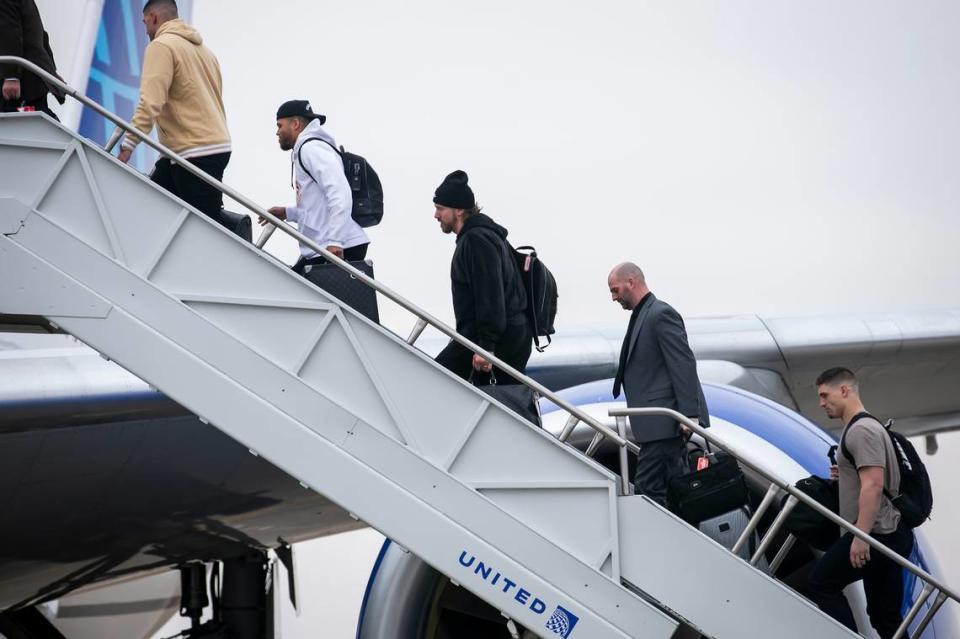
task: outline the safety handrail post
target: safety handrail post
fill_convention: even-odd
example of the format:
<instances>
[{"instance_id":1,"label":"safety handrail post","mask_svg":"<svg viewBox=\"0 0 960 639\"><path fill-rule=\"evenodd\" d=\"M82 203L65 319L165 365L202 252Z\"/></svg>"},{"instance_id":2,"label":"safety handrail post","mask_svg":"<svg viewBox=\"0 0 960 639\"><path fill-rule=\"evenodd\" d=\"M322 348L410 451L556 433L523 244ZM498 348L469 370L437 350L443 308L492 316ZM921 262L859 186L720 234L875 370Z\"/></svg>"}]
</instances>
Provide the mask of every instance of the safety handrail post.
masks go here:
<instances>
[{"instance_id":1,"label":"safety handrail post","mask_svg":"<svg viewBox=\"0 0 960 639\"><path fill-rule=\"evenodd\" d=\"M106 152L110 153L121 139L123 134L123 130L119 127L115 127L110 137L103 147Z\"/></svg>"},{"instance_id":2,"label":"safety handrail post","mask_svg":"<svg viewBox=\"0 0 960 639\"><path fill-rule=\"evenodd\" d=\"M584 454L588 457L592 457L598 448L604 437L603 433L596 432L593 437L590 443L586 449Z\"/></svg>"},{"instance_id":3,"label":"safety handrail post","mask_svg":"<svg viewBox=\"0 0 960 639\"><path fill-rule=\"evenodd\" d=\"M570 414L566 423L561 433L557 439L561 442L567 442L580 420L576 415Z\"/></svg>"},{"instance_id":4,"label":"safety handrail post","mask_svg":"<svg viewBox=\"0 0 960 639\"><path fill-rule=\"evenodd\" d=\"M756 566L761 558L772 543L775 536L788 516L798 503L797 498L791 495L767 531L750 560L751 565Z\"/></svg>"},{"instance_id":5,"label":"safety handrail post","mask_svg":"<svg viewBox=\"0 0 960 639\"><path fill-rule=\"evenodd\" d=\"M768 572L772 577L788 555L797 541L797 537L791 533L788 536L774 558L770 563L768 568Z\"/></svg>"},{"instance_id":6,"label":"safety handrail post","mask_svg":"<svg viewBox=\"0 0 960 639\"><path fill-rule=\"evenodd\" d=\"M948 597L943 591L938 592L934 602L921 618L914 632L914 636L918 638L922 636L924 631L931 621L934 615L939 611L940 607L944 604Z\"/></svg>"},{"instance_id":7,"label":"safety handrail post","mask_svg":"<svg viewBox=\"0 0 960 639\"><path fill-rule=\"evenodd\" d=\"M758 525L760 520L773 502L780 490L776 484L771 483L763 499L735 544L731 550L732 554L738 554L747 543L750 537Z\"/></svg>"},{"instance_id":8,"label":"safety handrail post","mask_svg":"<svg viewBox=\"0 0 960 639\"><path fill-rule=\"evenodd\" d=\"M786 492L790 497L784 507L792 509L797 503L801 503L847 532L860 539L901 567L907 570L929 586L956 602L960 602L958 594L926 571L912 563L888 547L831 511L808 495L764 468L762 464L710 432L698 423L682 414L669 408L650 407L637 408L612 409L607 412L611 417L645 415L668 416L687 427L691 431L699 435L705 440L732 455L741 463ZM783 523L777 524L784 514L782 509L771 528L775 530ZM769 530L763 542L773 541Z\"/></svg>"},{"instance_id":9,"label":"safety handrail post","mask_svg":"<svg viewBox=\"0 0 960 639\"><path fill-rule=\"evenodd\" d=\"M422 319L418 319L415 324L411 332L406 341L409 345L414 345L421 335L427 326L427 322Z\"/></svg>"},{"instance_id":10,"label":"safety handrail post","mask_svg":"<svg viewBox=\"0 0 960 639\"><path fill-rule=\"evenodd\" d=\"M920 596L915 601L908 612L904 617L899 627L893 636L893 639L900 639L904 637L910 625L916 617L920 610L934 590L934 588L930 583L925 583Z\"/></svg>"},{"instance_id":11,"label":"safety handrail post","mask_svg":"<svg viewBox=\"0 0 960 639\"><path fill-rule=\"evenodd\" d=\"M629 495L631 486L630 484L628 454L626 447L619 447L619 457L621 481L621 490L623 495ZM626 439L627 417L616 417L617 431L620 437Z\"/></svg>"},{"instance_id":12,"label":"safety handrail post","mask_svg":"<svg viewBox=\"0 0 960 639\"><path fill-rule=\"evenodd\" d=\"M61 88L67 96L77 100L126 132L136 137L162 155L207 184L213 187L321 256L365 285L373 289L424 321L472 352L479 355L510 376L571 414L575 414L594 431L635 453L639 452L639 447L634 443L619 437L614 431L561 398L542 384L520 372L493 354L458 333L452 328L426 311L330 252L234 189L213 178L165 146L149 137L98 103L83 95L58 78L28 60L14 56L0 56L0 64L13 64L29 70L43 79L49 85ZM266 239L262 234L261 238L265 243Z\"/></svg>"},{"instance_id":13,"label":"safety handrail post","mask_svg":"<svg viewBox=\"0 0 960 639\"><path fill-rule=\"evenodd\" d=\"M276 230L276 226L272 224L267 224L261 232L255 244L257 248L262 249L273 234Z\"/></svg>"}]
</instances>

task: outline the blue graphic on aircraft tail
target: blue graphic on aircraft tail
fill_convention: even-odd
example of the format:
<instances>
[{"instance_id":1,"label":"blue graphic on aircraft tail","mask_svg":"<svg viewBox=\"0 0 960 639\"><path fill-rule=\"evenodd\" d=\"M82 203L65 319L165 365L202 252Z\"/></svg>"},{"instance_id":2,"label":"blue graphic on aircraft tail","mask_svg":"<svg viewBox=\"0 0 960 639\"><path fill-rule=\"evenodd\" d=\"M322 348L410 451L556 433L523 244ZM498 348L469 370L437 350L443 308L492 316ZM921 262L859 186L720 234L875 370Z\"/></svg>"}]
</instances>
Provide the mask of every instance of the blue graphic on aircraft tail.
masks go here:
<instances>
[{"instance_id":1,"label":"blue graphic on aircraft tail","mask_svg":"<svg viewBox=\"0 0 960 639\"><path fill-rule=\"evenodd\" d=\"M143 57L143 53L149 41L142 23L142 10L145 0L105 0L92 58L86 95L128 122L132 117L138 101ZM114 129L114 125L97 114L85 109L81 117L79 134L102 145L106 143ZM155 161L156 153L144 145L139 145L131 160L131 165L145 172ZM178 4L180 17L189 21L192 5L191 0L180 0Z\"/></svg>"}]
</instances>

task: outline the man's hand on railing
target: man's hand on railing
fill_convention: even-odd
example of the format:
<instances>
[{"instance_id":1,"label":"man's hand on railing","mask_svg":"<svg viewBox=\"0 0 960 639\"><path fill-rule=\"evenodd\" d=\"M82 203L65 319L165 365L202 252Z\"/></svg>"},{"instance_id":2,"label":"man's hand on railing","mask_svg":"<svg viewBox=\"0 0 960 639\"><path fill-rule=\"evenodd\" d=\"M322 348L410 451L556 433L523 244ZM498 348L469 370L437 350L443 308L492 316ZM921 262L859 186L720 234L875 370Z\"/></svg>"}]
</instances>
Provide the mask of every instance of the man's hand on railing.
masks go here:
<instances>
[{"instance_id":1,"label":"man's hand on railing","mask_svg":"<svg viewBox=\"0 0 960 639\"><path fill-rule=\"evenodd\" d=\"M128 163L132 155L133 149L126 147L122 147L119 152L117 157L120 161L124 163Z\"/></svg>"},{"instance_id":2,"label":"man's hand on railing","mask_svg":"<svg viewBox=\"0 0 960 639\"><path fill-rule=\"evenodd\" d=\"M281 206L276 206L268 209L268 212L276 217L281 220L286 220L287 216L286 212L286 208ZM271 223L269 220L261 216L259 216L258 223L262 226Z\"/></svg>"},{"instance_id":3,"label":"man's hand on railing","mask_svg":"<svg viewBox=\"0 0 960 639\"><path fill-rule=\"evenodd\" d=\"M472 364L474 369L481 372L490 372L492 369L492 364L488 360L477 354L473 354Z\"/></svg>"},{"instance_id":4,"label":"man's hand on railing","mask_svg":"<svg viewBox=\"0 0 960 639\"><path fill-rule=\"evenodd\" d=\"M338 258L343 259L344 255L343 248L338 246L332 245L326 246L326 250Z\"/></svg>"},{"instance_id":5,"label":"man's hand on railing","mask_svg":"<svg viewBox=\"0 0 960 639\"><path fill-rule=\"evenodd\" d=\"M13 100L19 100L21 96L21 87L20 80L15 78L3 80L2 93L4 100L12 101Z\"/></svg>"},{"instance_id":6,"label":"man's hand on railing","mask_svg":"<svg viewBox=\"0 0 960 639\"><path fill-rule=\"evenodd\" d=\"M855 568L860 569L866 566L870 559L870 545L865 541L857 537L853 537L850 549L850 559L851 565Z\"/></svg>"}]
</instances>

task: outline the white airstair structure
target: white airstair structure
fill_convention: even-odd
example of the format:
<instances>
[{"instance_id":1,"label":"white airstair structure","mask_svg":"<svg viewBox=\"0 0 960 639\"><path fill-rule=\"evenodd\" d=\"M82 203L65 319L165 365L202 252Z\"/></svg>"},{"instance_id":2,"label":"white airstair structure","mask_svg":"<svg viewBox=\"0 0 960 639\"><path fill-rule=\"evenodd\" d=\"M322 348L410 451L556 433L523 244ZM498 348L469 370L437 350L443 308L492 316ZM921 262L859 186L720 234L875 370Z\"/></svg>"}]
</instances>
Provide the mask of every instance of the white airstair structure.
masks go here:
<instances>
[{"instance_id":1,"label":"white airstair structure","mask_svg":"<svg viewBox=\"0 0 960 639\"><path fill-rule=\"evenodd\" d=\"M235 236L43 114L7 114L0 119L0 314L42 317L123 366L250 449L392 539L538 636L598 639L637 637L669 638L685 624L710 637L808 639L856 636L783 585L646 499L625 495L623 479L449 373L420 351L290 271L287 266Z\"/></svg>"},{"instance_id":2,"label":"white airstair structure","mask_svg":"<svg viewBox=\"0 0 960 639\"><path fill-rule=\"evenodd\" d=\"M853 636L798 595L643 498L622 496L617 476L442 369L421 352L290 271L288 267L220 227L96 147L38 113L0 116L0 313L42 316L132 372L314 490L319 491L538 635L588 638L671 637L682 621L713 637L842 637Z\"/></svg>"}]
</instances>

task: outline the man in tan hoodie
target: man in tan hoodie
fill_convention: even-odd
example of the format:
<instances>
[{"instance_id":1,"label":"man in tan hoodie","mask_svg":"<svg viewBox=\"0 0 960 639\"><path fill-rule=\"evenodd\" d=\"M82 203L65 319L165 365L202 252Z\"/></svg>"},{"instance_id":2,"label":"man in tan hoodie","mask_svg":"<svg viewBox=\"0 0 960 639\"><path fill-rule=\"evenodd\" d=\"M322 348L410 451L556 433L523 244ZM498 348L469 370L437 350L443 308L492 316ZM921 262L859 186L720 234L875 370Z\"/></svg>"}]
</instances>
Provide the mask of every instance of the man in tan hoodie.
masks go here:
<instances>
[{"instance_id":1,"label":"man in tan hoodie","mask_svg":"<svg viewBox=\"0 0 960 639\"><path fill-rule=\"evenodd\" d=\"M214 54L205 46L199 33L180 19L175 0L148 0L143 9L143 23L151 41L145 50L139 102L131 124L148 136L156 124L160 142L217 180L221 180L231 152L231 142L227 128L222 95L222 79L219 64ZM222 193L166 158L160 158L156 164L150 179L214 219L218 219L222 203ZM138 135L126 134L119 155L120 161L127 162L140 139Z\"/></svg>"}]
</instances>

